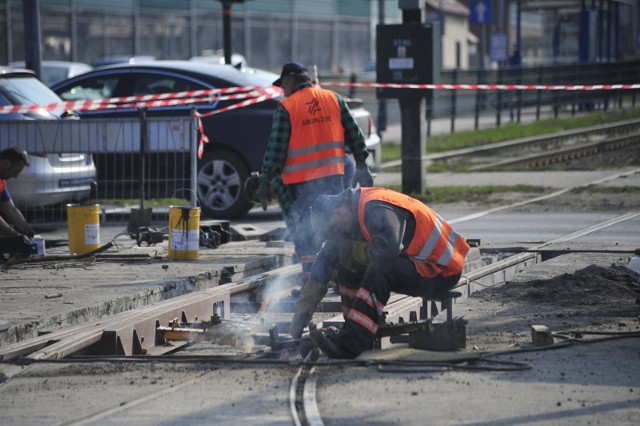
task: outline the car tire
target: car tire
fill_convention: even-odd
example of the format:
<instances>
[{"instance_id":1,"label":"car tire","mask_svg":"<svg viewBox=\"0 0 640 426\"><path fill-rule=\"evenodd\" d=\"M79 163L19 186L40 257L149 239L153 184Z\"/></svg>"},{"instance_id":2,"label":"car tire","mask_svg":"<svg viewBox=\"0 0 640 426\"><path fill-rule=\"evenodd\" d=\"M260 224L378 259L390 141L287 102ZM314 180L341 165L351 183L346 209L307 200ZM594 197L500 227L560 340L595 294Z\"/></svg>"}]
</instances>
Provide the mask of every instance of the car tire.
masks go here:
<instances>
[{"instance_id":1,"label":"car tire","mask_svg":"<svg viewBox=\"0 0 640 426\"><path fill-rule=\"evenodd\" d=\"M247 167L241 159L234 153L219 150L207 152L199 162L197 177L197 193L204 216L219 219L229 219L241 217L249 211L253 205L245 196L243 190L243 185L249 174Z\"/></svg>"}]
</instances>

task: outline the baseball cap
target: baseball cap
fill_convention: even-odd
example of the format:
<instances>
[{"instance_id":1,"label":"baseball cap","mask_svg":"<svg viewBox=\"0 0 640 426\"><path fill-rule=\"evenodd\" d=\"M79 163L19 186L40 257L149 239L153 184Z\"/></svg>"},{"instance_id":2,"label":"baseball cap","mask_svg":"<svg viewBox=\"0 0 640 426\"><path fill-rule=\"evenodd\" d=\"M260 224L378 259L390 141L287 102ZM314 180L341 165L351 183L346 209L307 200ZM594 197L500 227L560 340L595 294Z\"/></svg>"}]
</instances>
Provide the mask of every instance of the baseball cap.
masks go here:
<instances>
[{"instance_id":1,"label":"baseball cap","mask_svg":"<svg viewBox=\"0 0 640 426\"><path fill-rule=\"evenodd\" d=\"M13 161L20 160L24 162L26 166L30 166L28 159L27 152L18 147L10 147L0 152L0 158L8 159Z\"/></svg>"},{"instance_id":2,"label":"baseball cap","mask_svg":"<svg viewBox=\"0 0 640 426\"><path fill-rule=\"evenodd\" d=\"M272 83L275 86L280 86L282 82L282 78L286 76L296 75L297 74L301 74L306 72L309 70L305 66L299 63L294 62L288 63L283 66L281 74L279 78Z\"/></svg>"}]
</instances>

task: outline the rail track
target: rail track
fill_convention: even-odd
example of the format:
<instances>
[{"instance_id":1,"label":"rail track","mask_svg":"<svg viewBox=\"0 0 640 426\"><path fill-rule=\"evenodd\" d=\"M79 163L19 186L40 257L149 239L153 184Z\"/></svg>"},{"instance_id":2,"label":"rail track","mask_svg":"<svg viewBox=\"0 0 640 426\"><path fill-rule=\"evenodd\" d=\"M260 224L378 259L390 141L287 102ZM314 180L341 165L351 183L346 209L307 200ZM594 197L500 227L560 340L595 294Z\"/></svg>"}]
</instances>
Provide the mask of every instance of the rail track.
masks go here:
<instances>
[{"instance_id":1,"label":"rail track","mask_svg":"<svg viewBox=\"0 0 640 426\"><path fill-rule=\"evenodd\" d=\"M422 156L423 160L428 163L466 164L465 169L469 171L478 171L517 166L521 168L535 168L587 157L636 145L640 143L640 120L629 120L627 121L595 126L533 137L488 144ZM381 164L381 168L395 167L401 165L402 160L395 160Z\"/></svg>"}]
</instances>

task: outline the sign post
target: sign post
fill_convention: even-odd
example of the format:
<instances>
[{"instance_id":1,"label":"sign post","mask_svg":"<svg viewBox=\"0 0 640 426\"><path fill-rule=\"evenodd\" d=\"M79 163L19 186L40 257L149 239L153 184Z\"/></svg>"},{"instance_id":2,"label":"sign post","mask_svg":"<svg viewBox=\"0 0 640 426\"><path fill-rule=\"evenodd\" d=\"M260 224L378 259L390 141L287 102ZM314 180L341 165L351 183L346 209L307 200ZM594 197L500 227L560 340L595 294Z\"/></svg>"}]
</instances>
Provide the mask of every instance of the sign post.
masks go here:
<instances>
[{"instance_id":1,"label":"sign post","mask_svg":"<svg viewBox=\"0 0 640 426\"><path fill-rule=\"evenodd\" d=\"M491 0L472 0L470 4L470 24L477 24L481 25L481 38L480 61L480 68L485 69L484 57L487 50L486 45L487 43L486 38L486 31L487 25L492 23L492 19Z\"/></svg>"}]
</instances>

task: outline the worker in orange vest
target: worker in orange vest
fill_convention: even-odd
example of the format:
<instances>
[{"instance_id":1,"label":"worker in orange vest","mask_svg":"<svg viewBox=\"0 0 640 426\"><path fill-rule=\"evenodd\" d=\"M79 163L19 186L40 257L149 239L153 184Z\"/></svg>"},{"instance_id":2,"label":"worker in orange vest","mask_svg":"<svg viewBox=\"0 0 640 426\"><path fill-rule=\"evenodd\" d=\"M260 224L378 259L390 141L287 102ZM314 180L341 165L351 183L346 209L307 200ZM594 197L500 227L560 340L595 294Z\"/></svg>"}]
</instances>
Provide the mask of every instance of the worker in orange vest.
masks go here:
<instances>
[{"instance_id":1,"label":"worker in orange vest","mask_svg":"<svg viewBox=\"0 0 640 426\"><path fill-rule=\"evenodd\" d=\"M382 188L371 187L345 190L342 194L321 196L312 204L311 217L314 230L327 238L311 269L310 279L300 293L290 331L293 338L300 338L317 305L327 292L327 284L334 270L338 269L339 285L345 324L336 334L325 330L313 330L309 336L330 358L354 358L364 351L372 349L383 310L392 292L427 298L451 290L460 279L469 245L452 227L433 210L420 201L398 192Z\"/></svg>"},{"instance_id":2,"label":"worker in orange vest","mask_svg":"<svg viewBox=\"0 0 640 426\"><path fill-rule=\"evenodd\" d=\"M322 242L311 229L309 218L309 209L313 201L322 194L337 194L345 188L343 180L345 156L345 147L349 148L356 162L355 180L362 186L373 186L373 179L365 162L368 155L364 136L343 98L334 92L314 85L306 67L298 63L286 63L282 69L281 76L273 84L283 89L285 98L275 111L270 139L265 154L257 192L262 208L266 210L272 186L288 193L278 195L279 200L290 200L290 206L283 206L283 213L289 215L285 219L294 243L296 252L303 266L303 272L307 274ZM280 177L284 188L277 184Z\"/></svg>"}]
</instances>

